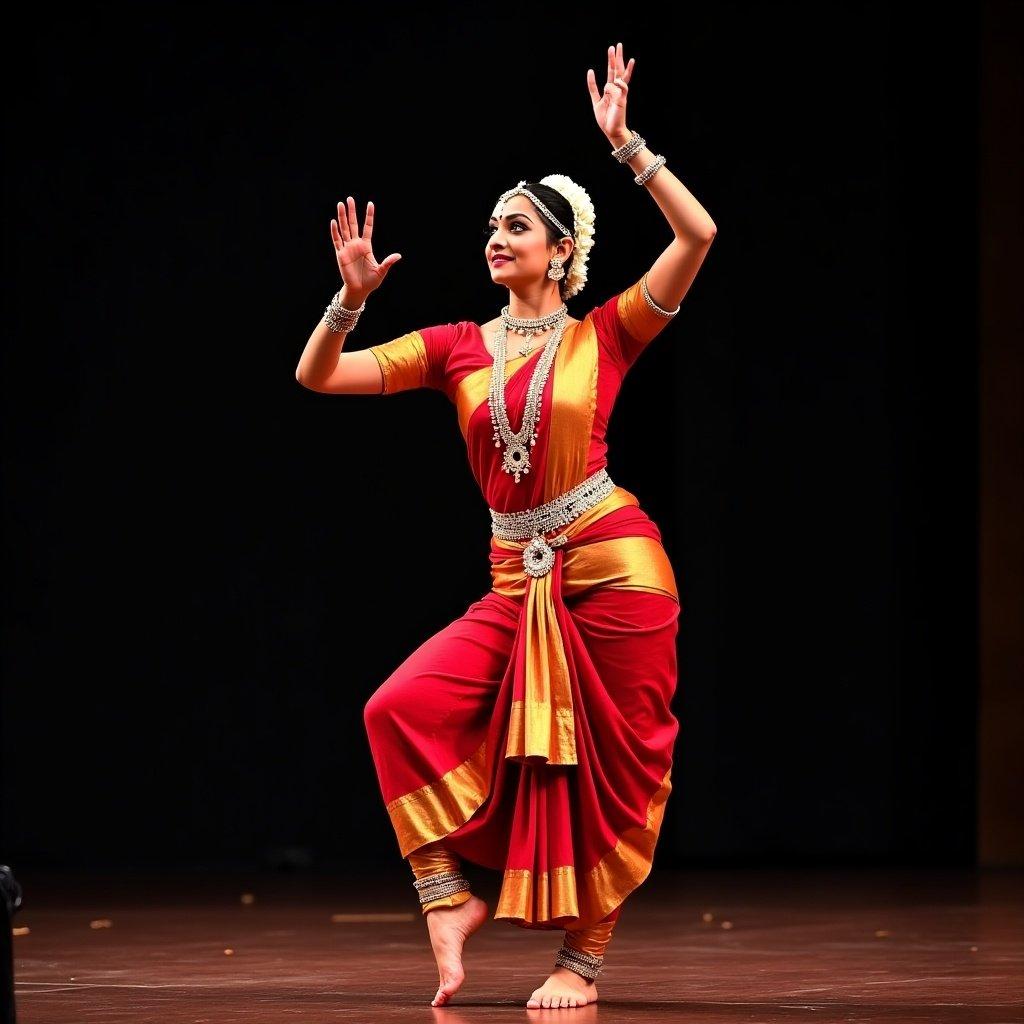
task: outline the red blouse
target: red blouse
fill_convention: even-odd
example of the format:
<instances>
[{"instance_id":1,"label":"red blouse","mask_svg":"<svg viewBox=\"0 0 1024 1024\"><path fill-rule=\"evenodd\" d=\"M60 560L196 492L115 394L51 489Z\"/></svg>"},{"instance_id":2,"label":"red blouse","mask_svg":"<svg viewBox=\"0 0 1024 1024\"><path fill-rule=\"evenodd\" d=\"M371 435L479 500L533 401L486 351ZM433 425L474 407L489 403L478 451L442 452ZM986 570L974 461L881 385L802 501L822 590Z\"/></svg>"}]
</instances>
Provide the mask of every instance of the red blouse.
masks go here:
<instances>
[{"instance_id":1,"label":"red blouse","mask_svg":"<svg viewBox=\"0 0 1024 1024\"><path fill-rule=\"evenodd\" d=\"M385 395L420 387L442 390L456 407L471 469L489 506L498 511L519 511L553 499L607 464L606 430L623 378L638 356L671 319L653 311L644 299L640 280L592 309L582 320L567 327L543 390L537 442L530 452L531 470L516 483L514 475L502 469L503 449L495 446L487 398L493 362L478 325L468 321L426 327L369 348L381 366ZM506 364L506 405L512 430L520 429L530 377L543 349L543 343L528 355L509 358Z\"/></svg>"}]
</instances>

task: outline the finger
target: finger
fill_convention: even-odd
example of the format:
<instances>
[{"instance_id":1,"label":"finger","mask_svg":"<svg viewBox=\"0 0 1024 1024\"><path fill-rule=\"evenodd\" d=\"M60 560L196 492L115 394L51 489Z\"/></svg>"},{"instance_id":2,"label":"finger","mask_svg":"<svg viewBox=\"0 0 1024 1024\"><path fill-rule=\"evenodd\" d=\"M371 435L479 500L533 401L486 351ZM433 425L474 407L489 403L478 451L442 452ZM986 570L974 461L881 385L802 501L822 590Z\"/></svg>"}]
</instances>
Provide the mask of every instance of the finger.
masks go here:
<instances>
[{"instance_id":1,"label":"finger","mask_svg":"<svg viewBox=\"0 0 1024 1024\"><path fill-rule=\"evenodd\" d=\"M372 239L372 234L374 218L374 206L372 201L368 201L367 206L363 232L363 238L368 241Z\"/></svg>"},{"instance_id":2,"label":"finger","mask_svg":"<svg viewBox=\"0 0 1024 1024\"><path fill-rule=\"evenodd\" d=\"M616 59L617 73L620 74L624 73L623 50L621 42L618 42L616 50Z\"/></svg>"},{"instance_id":3,"label":"finger","mask_svg":"<svg viewBox=\"0 0 1024 1024\"><path fill-rule=\"evenodd\" d=\"M348 234L348 223L346 211L343 202L338 202L338 221L339 231L344 244L351 240Z\"/></svg>"},{"instance_id":4,"label":"finger","mask_svg":"<svg viewBox=\"0 0 1024 1024\"><path fill-rule=\"evenodd\" d=\"M628 65L623 76L628 83L630 81L635 63L635 58L630 58Z\"/></svg>"},{"instance_id":5,"label":"finger","mask_svg":"<svg viewBox=\"0 0 1024 1024\"><path fill-rule=\"evenodd\" d=\"M338 226L336 221L333 218L330 223L332 241L334 245L336 252L340 254L342 247L342 240Z\"/></svg>"},{"instance_id":6,"label":"finger","mask_svg":"<svg viewBox=\"0 0 1024 1024\"><path fill-rule=\"evenodd\" d=\"M354 197L348 195L347 200L348 229L350 234L350 238L354 240L359 237L359 233L357 216Z\"/></svg>"},{"instance_id":7,"label":"finger","mask_svg":"<svg viewBox=\"0 0 1024 1024\"><path fill-rule=\"evenodd\" d=\"M607 64L607 77L606 86L610 84L614 81L614 48L610 46L608 47Z\"/></svg>"},{"instance_id":8,"label":"finger","mask_svg":"<svg viewBox=\"0 0 1024 1024\"><path fill-rule=\"evenodd\" d=\"M596 85L596 77L593 69L588 69L587 74L587 83L589 92L594 103L599 102L601 97Z\"/></svg>"}]
</instances>

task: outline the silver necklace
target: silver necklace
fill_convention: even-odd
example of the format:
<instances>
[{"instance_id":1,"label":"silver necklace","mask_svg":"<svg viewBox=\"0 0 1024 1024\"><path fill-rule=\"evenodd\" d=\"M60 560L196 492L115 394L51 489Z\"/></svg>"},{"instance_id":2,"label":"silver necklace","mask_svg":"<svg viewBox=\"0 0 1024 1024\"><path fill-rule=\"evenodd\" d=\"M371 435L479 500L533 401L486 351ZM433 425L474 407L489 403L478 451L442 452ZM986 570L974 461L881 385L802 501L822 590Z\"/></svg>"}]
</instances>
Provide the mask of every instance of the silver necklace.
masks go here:
<instances>
[{"instance_id":1,"label":"silver necklace","mask_svg":"<svg viewBox=\"0 0 1024 1024\"><path fill-rule=\"evenodd\" d=\"M524 337L536 337L544 333L548 328L553 326L567 315L567 305L563 302L561 306L550 313L537 318L523 318L513 317L509 315L510 306L505 306L501 311L501 318L503 323L508 331ZM523 356L529 355L533 350L531 340L519 349L519 354Z\"/></svg>"},{"instance_id":2,"label":"silver necklace","mask_svg":"<svg viewBox=\"0 0 1024 1024\"><path fill-rule=\"evenodd\" d=\"M530 472L530 448L536 444L542 392L566 327L567 307L563 304L561 309L536 320L509 319L518 320L517 333L535 332L540 321L551 321L546 325L554 327L536 364L529 383L520 431L512 432L505 401L505 376L507 336L509 332L506 319L507 307L502 312L502 326L494 335L494 355L488 396L495 448L505 444L502 467L505 472L514 474L516 483L520 483L520 475Z\"/></svg>"}]
</instances>

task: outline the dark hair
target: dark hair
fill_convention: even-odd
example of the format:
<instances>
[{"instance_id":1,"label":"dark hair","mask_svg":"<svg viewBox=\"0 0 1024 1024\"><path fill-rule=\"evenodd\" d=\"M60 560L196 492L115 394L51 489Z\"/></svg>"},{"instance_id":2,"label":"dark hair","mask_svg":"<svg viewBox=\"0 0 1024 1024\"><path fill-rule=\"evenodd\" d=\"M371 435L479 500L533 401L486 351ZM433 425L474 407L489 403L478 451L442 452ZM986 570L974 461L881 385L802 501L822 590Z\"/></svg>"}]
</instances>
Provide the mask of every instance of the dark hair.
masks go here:
<instances>
[{"instance_id":1,"label":"dark hair","mask_svg":"<svg viewBox=\"0 0 1024 1024\"><path fill-rule=\"evenodd\" d=\"M535 194L540 201L545 204L556 218L574 234L570 235L576 243L573 208L567 199L559 192L550 186L539 183L528 182L524 187ZM541 219L545 226L548 244L553 245L565 236L541 212ZM568 259L561 265L566 275L558 282L560 294L563 293L576 252L575 244Z\"/></svg>"}]
</instances>

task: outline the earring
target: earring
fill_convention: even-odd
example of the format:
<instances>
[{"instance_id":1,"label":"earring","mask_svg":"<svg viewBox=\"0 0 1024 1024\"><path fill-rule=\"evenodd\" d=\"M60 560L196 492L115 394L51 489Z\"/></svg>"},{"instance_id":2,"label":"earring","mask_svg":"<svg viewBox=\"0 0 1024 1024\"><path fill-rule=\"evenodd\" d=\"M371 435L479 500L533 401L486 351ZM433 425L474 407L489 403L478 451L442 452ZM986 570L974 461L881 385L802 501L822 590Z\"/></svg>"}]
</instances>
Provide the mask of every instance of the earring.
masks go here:
<instances>
[{"instance_id":1,"label":"earring","mask_svg":"<svg viewBox=\"0 0 1024 1024\"><path fill-rule=\"evenodd\" d=\"M562 268L563 259L559 257L555 257L550 260L550 266L547 272L547 277L553 280L560 280L565 276L565 272Z\"/></svg>"}]
</instances>

